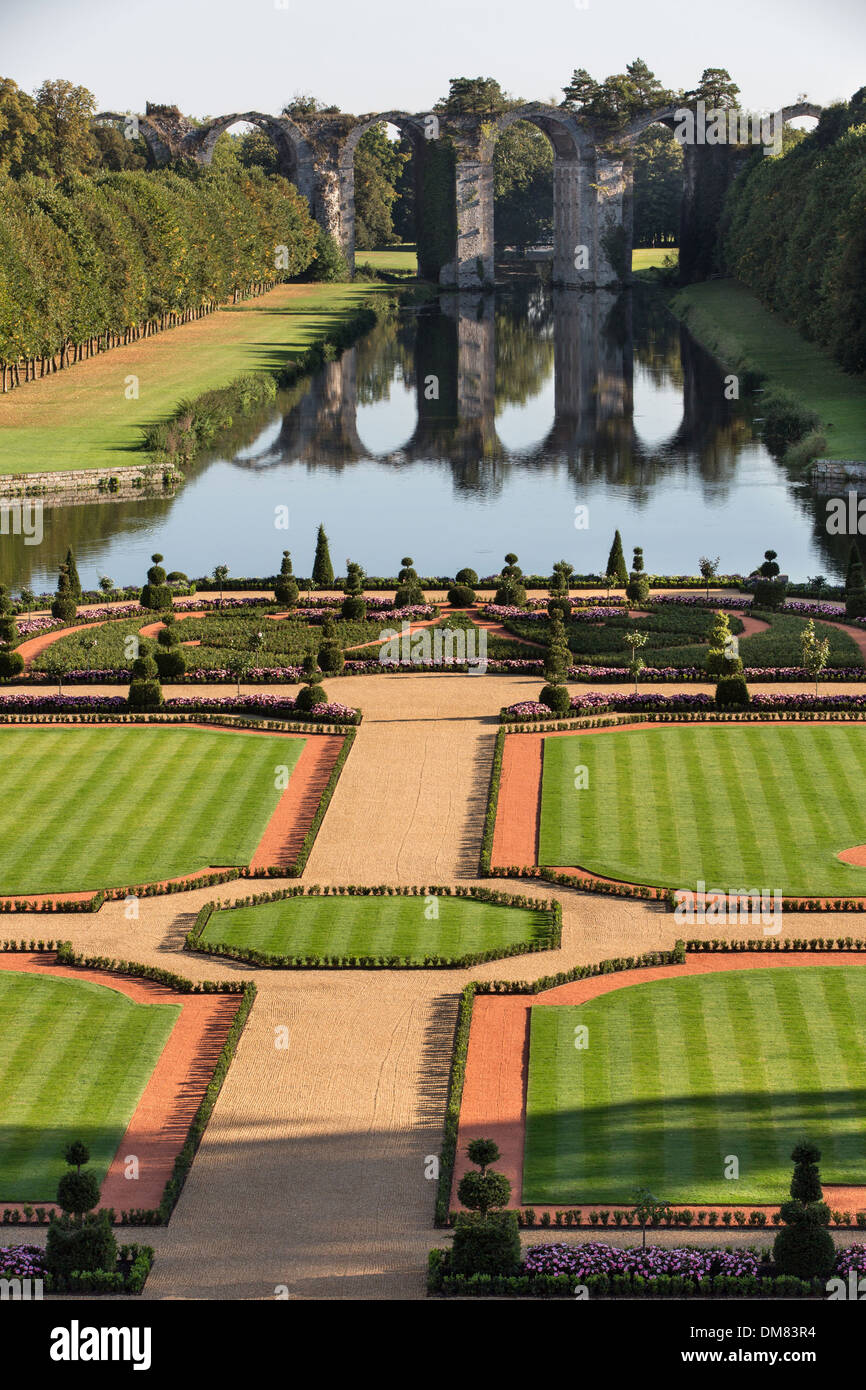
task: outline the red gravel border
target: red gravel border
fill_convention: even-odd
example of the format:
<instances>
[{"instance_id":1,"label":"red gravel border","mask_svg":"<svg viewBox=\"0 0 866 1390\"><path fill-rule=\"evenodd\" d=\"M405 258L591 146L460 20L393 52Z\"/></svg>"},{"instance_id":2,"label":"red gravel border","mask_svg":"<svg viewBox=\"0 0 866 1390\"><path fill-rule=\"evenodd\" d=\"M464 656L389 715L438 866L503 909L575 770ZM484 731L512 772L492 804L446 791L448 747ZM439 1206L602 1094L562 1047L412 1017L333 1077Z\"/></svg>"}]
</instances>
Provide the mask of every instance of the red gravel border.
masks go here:
<instances>
[{"instance_id":1,"label":"red gravel border","mask_svg":"<svg viewBox=\"0 0 866 1390\"><path fill-rule=\"evenodd\" d=\"M88 981L116 990L139 1003L180 1005L181 1011L135 1109L102 1185L99 1206L120 1210L158 1208L177 1156L187 1140L189 1129L203 1098L241 1000L239 994L182 994L150 981L107 971L59 966L48 961L45 953L8 953L0 955L0 970L20 971ZM124 1178L124 1160L130 1154L139 1160L139 1179ZM0 1203L0 1213L5 1209L23 1211L24 1203ZM29 1202L30 1206L56 1210L52 1202ZM33 1229L25 1224L18 1229Z\"/></svg>"},{"instance_id":2,"label":"red gravel border","mask_svg":"<svg viewBox=\"0 0 866 1390\"><path fill-rule=\"evenodd\" d=\"M691 954L684 965L648 967L575 981L534 995L476 995L474 1002L457 1138L457 1153L452 1184L451 1209L459 1209L456 1193L460 1178L473 1167L466 1156L466 1144L475 1137L492 1138L502 1153L495 1167L512 1181L512 1209L521 1208L529 1053L530 1008L538 1006L578 1005L618 989L655 980L733 970L829 965L866 966L866 957L860 953L806 951L778 953L751 952ZM824 1196L831 1208L851 1212L866 1210L866 1186L824 1185ZM693 1211L776 1211L778 1204L689 1204ZM629 1204L596 1201L548 1206L532 1204L537 1215L581 1208L623 1208Z\"/></svg>"}]
</instances>

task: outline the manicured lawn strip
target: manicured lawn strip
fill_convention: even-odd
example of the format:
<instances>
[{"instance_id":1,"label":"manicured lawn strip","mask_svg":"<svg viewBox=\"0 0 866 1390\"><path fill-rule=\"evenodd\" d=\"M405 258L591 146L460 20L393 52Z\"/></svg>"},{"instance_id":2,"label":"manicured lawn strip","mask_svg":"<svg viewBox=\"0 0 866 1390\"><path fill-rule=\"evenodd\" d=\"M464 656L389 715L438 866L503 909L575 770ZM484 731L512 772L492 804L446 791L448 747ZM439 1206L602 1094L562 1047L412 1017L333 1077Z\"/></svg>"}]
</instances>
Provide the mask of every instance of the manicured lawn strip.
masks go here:
<instances>
[{"instance_id":1,"label":"manicured lawn strip","mask_svg":"<svg viewBox=\"0 0 866 1390\"><path fill-rule=\"evenodd\" d=\"M82 1138L91 1150L91 1168L103 1180L146 1084L181 1010L177 1005L139 1005L117 991L87 982L0 971L0 1093L3 1097L2 1142L0 1146L0 1201L52 1202L55 1198L57 1183L65 1168L62 1149L75 1138Z\"/></svg>"},{"instance_id":2,"label":"manicured lawn strip","mask_svg":"<svg viewBox=\"0 0 866 1390\"><path fill-rule=\"evenodd\" d=\"M535 1006L531 1011L523 1203L626 1203L639 1185L676 1204L773 1202L785 1197L790 1176L789 1149L805 1134L821 1143L823 1181L836 1184L866 1184L866 1054L861 1043L851 1050L852 1021L858 1037L866 1006L866 971L848 967L820 966L779 970L748 970L659 981L626 987L577 1006ZM582 1023L588 1030L589 1047L574 1048L575 1028ZM739 1179L723 1176L729 1155L739 1159Z\"/></svg>"},{"instance_id":3,"label":"manicured lawn strip","mask_svg":"<svg viewBox=\"0 0 866 1390\"><path fill-rule=\"evenodd\" d=\"M9 394L0 401L0 473L119 466L144 462L147 456L139 449L142 427L169 416L180 402L225 385L250 372L275 372L300 357L308 348L327 338L340 321L377 293L393 293L388 286L357 284L280 285L265 295L217 311L209 317L110 352ZM127 401L123 388L124 378L131 373L139 377L139 399Z\"/></svg>"},{"instance_id":4,"label":"manicured lawn strip","mask_svg":"<svg viewBox=\"0 0 866 1390\"><path fill-rule=\"evenodd\" d=\"M666 727L545 739L544 747L539 861L542 866L577 867L605 877L678 889L692 889L702 880L709 890L779 890L788 895L856 896L866 892L866 869L839 862L835 856L843 849L866 842L866 804L857 788L866 784L866 733L856 725L734 725ZM574 767L587 766L589 786L574 790Z\"/></svg>"},{"instance_id":5,"label":"manicured lawn strip","mask_svg":"<svg viewBox=\"0 0 866 1390\"><path fill-rule=\"evenodd\" d=\"M396 956L421 965L426 957L456 958L476 951L507 950L550 939L550 917L544 912L473 901L456 897L436 897L429 905L425 896L346 896L298 896L261 904L220 910L210 916L199 938L204 945L255 950L268 956L319 959L338 957L370 958Z\"/></svg>"},{"instance_id":6,"label":"manicured lawn strip","mask_svg":"<svg viewBox=\"0 0 866 1390\"><path fill-rule=\"evenodd\" d=\"M278 764L294 768L303 746L303 739L272 740L265 736L182 728L55 728L0 727L0 889L5 894L71 891L112 887L176 877L204 867L248 865L281 794L275 783L274 768Z\"/></svg>"},{"instance_id":7,"label":"manicured lawn strip","mask_svg":"<svg viewBox=\"0 0 866 1390\"><path fill-rule=\"evenodd\" d=\"M766 372L769 385L782 387L794 393L800 402L821 417L829 445L823 456L838 459L863 460L866 435L866 380L844 373L822 349L806 341L793 327L764 307L743 285L733 280L716 280L679 289L672 301L672 308L697 338L734 370L748 362Z\"/></svg>"}]
</instances>

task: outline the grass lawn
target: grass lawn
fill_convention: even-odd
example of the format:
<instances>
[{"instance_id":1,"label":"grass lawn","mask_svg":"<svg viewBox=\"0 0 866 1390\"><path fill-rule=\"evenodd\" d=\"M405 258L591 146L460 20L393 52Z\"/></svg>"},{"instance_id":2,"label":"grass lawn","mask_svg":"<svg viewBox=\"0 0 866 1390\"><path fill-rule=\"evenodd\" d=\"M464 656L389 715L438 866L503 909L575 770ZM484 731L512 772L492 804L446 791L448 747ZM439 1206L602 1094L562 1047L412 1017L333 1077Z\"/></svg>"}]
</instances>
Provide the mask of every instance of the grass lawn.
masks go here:
<instances>
[{"instance_id":1,"label":"grass lawn","mask_svg":"<svg viewBox=\"0 0 866 1390\"><path fill-rule=\"evenodd\" d=\"M792 391L803 405L815 411L822 420L829 447L822 454L832 459L866 460L866 378L847 375L825 351L801 337L797 330L766 308L743 286L734 280L716 280L678 290L671 305L695 336L735 370L746 359L768 374L767 385L780 386Z\"/></svg>"},{"instance_id":2,"label":"grass lawn","mask_svg":"<svg viewBox=\"0 0 866 1390\"><path fill-rule=\"evenodd\" d=\"M208 866L248 865L282 792L275 785L275 766L295 768L304 740L183 728L133 727L84 728L47 726L38 728L0 728L0 891L4 894L93 890L180 876Z\"/></svg>"},{"instance_id":3,"label":"grass lawn","mask_svg":"<svg viewBox=\"0 0 866 1390\"><path fill-rule=\"evenodd\" d=\"M139 447L142 426L167 417L179 401L225 385L247 372L272 370L286 364L325 336L347 310L352 310L372 294L389 291L387 286L362 283L281 285L261 297L221 309L202 321L178 327L136 344L117 349L0 397L0 473L122 466L145 462L147 456ZM139 377L139 399L126 400L124 384L129 374Z\"/></svg>"},{"instance_id":4,"label":"grass lawn","mask_svg":"<svg viewBox=\"0 0 866 1390\"><path fill-rule=\"evenodd\" d=\"M0 1148L0 1201L53 1202L59 1180L66 1168L62 1150L75 1139L83 1139L91 1151L90 1167L102 1181L181 1009L176 1005L140 1005L115 990L92 983L0 970L0 1095L4 1096Z\"/></svg>"},{"instance_id":5,"label":"grass lawn","mask_svg":"<svg viewBox=\"0 0 866 1390\"><path fill-rule=\"evenodd\" d=\"M866 969L855 967L788 967L726 972L629 986L575 1007L535 1006L531 1018L523 1203L628 1203L637 1187L647 1188L662 1199L684 1204L771 1202L787 1200L793 1144L807 1135L822 1148L821 1173L824 1183L866 1184L866 1090ZM739 1159L739 1179L724 1178L724 1166L729 1154ZM578 1025L587 1027L585 1048L576 1047Z\"/></svg>"},{"instance_id":6,"label":"grass lawn","mask_svg":"<svg viewBox=\"0 0 866 1390\"><path fill-rule=\"evenodd\" d=\"M662 266L666 258L670 258L676 265L678 259L678 247L659 247L657 248L634 248L632 254L632 269L634 273Z\"/></svg>"},{"instance_id":7,"label":"grass lawn","mask_svg":"<svg viewBox=\"0 0 866 1390\"><path fill-rule=\"evenodd\" d=\"M434 899L438 915L430 918L427 898L423 895L406 897L363 896L290 898L256 906L222 910L212 914L200 939L214 945L253 948L268 955L319 958L331 956L375 957L396 955L423 966L425 956L460 957L468 953L530 944L539 939L547 941L551 929L547 912L513 908L447 896Z\"/></svg>"},{"instance_id":8,"label":"grass lawn","mask_svg":"<svg viewBox=\"0 0 866 1390\"><path fill-rule=\"evenodd\" d=\"M608 877L690 890L702 879L710 890L780 890L789 895L856 895L866 893L866 869L840 863L834 856L843 849L866 842L866 803L862 794L866 772L866 727L800 724L787 726L692 726L547 738L544 750L539 862L544 866L577 866ZM586 777L576 777L577 766L587 767ZM575 780L589 781L577 790Z\"/></svg>"},{"instance_id":9,"label":"grass lawn","mask_svg":"<svg viewBox=\"0 0 866 1390\"><path fill-rule=\"evenodd\" d=\"M356 268L360 268L366 263L378 269L412 277L417 276L417 250L414 244L408 243L375 250L363 250L356 248L355 255Z\"/></svg>"}]
</instances>

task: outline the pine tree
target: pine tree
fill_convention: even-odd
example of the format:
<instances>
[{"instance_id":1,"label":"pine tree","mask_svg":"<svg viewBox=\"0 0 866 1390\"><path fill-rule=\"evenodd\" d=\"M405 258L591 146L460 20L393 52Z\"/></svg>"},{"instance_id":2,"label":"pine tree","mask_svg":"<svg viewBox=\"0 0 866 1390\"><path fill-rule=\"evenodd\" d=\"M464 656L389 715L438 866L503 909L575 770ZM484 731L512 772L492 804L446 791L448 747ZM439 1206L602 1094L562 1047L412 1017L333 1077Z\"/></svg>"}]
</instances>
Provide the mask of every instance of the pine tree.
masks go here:
<instances>
[{"instance_id":1,"label":"pine tree","mask_svg":"<svg viewBox=\"0 0 866 1390\"><path fill-rule=\"evenodd\" d=\"M620 532L617 528L611 547L606 569L606 574L614 576L618 586L625 587L628 582L628 572L626 566Z\"/></svg>"},{"instance_id":2,"label":"pine tree","mask_svg":"<svg viewBox=\"0 0 866 1390\"><path fill-rule=\"evenodd\" d=\"M329 589L333 587L334 581L334 573L329 552L328 540L323 524L319 524L312 574L312 579L318 588Z\"/></svg>"}]
</instances>

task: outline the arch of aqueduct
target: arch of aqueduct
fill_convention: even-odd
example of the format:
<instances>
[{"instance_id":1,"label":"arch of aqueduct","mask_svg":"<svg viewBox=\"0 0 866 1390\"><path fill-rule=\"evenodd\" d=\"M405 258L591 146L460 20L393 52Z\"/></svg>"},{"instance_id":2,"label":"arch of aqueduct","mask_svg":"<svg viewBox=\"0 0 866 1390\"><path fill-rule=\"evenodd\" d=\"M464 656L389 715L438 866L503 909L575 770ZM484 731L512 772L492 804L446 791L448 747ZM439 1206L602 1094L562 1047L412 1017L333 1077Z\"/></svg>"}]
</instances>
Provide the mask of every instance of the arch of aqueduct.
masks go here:
<instances>
[{"instance_id":1,"label":"arch of aqueduct","mask_svg":"<svg viewBox=\"0 0 866 1390\"><path fill-rule=\"evenodd\" d=\"M424 216L424 162L434 140L449 139L454 149L454 202L456 214L451 256L442 264L420 266L423 274L453 288L472 290L491 286L494 276L493 153L497 134L516 121L528 121L544 132L553 147L554 283L571 288L614 286L630 278L632 235L632 177L630 151L637 136L654 122L674 127L677 105L646 113L614 133L603 132L575 110L532 102L512 109L495 119L388 111L361 116L321 114L291 118L252 111L231 113L197 125L171 107L147 105L146 114L135 117L109 112L100 113L94 120L134 126L157 165L184 158L208 165L219 134L240 121L260 127L278 150L280 170L308 200L317 222L336 239L354 270L354 150L365 131L384 121L394 126L411 142L415 172L416 216L421 224ZM688 205L696 196L698 161L710 152L705 144L685 144L683 227L692 226ZM782 109L782 120L820 115L821 107L804 101Z\"/></svg>"}]
</instances>

